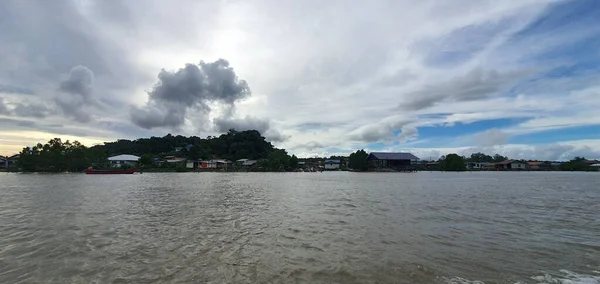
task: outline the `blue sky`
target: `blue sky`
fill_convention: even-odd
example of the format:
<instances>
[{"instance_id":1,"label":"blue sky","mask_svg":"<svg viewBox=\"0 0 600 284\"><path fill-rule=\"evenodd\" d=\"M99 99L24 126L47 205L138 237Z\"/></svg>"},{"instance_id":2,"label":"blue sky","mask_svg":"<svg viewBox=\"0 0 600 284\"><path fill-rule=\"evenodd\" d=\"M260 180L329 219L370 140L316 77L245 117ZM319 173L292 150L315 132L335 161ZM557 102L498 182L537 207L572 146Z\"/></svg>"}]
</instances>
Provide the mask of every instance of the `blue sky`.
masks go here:
<instances>
[{"instance_id":1,"label":"blue sky","mask_svg":"<svg viewBox=\"0 0 600 284\"><path fill-rule=\"evenodd\" d=\"M360 148L370 151L410 151L422 157L434 157L452 152L467 155L478 150L529 159L568 159L577 155L600 159L600 16L600 2L595 0L405 1L304 1L300 3L265 0L230 2L180 0L152 2L143 10L137 9L136 0L122 3L96 0L44 2L34 4L18 1L0 2L0 15L7 22L0 29L0 154L15 153L22 147L56 137L79 140L88 145L121 138L161 136L167 133L204 136L217 135L229 128L259 130L276 145L300 156L347 154ZM152 16L160 11L160 20Z\"/></svg>"}]
</instances>

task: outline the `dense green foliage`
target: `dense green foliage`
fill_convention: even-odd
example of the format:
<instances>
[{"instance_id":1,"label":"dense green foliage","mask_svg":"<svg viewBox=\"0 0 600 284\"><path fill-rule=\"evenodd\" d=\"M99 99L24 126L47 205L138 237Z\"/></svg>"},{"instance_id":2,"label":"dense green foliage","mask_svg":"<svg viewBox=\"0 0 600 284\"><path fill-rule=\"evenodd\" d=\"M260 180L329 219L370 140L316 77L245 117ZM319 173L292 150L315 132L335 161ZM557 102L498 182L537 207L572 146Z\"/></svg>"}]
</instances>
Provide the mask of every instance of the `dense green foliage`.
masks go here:
<instances>
[{"instance_id":1,"label":"dense green foliage","mask_svg":"<svg viewBox=\"0 0 600 284\"><path fill-rule=\"evenodd\" d=\"M441 162L441 164L442 170L447 171L465 171L466 169L465 159L462 157L454 153L448 155L446 155L444 159Z\"/></svg>"},{"instance_id":2,"label":"dense green foliage","mask_svg":"<svg viewBox=\"0 0 600 284\"><path fill-rule=\"evenodd\" d=\"M271 151L266 159L259 160L259 166L262 170L273 171L283 171L291 169L290 164L291 157L287 153L284 149L276 149Z\"/></svg>"},{"instance_id":3,"label":"dense green foliage","mask_svg":"<svg viewBox=\"0 0 600 284\"><path fill-rule=\"evenodd\" d=\"M21 152L18 164L22 171L33 172L33 171L52 172L61 172L68 171L72 172L81 171L85 169L94 163L100 163L105 162L106 158L105 154L100 151L90 149L81 144L77 141L71 142L67 140L64 144L60 138L55 138L43 145L38 143L36 146L24 148Z\"/></svg>"},{"instance_id":4,"label":"dense green foliage","mask_svg":"<svg viewBox=\"0 0 600 284\"><path fill-rule=\"evenodd\" d=\"M290 158L289 163L289 167L292 169L296 169L298 166L298 162L299 162L298 158L294 155L293 154Z\"/></svg>"},{"instance_id":5,"label":"dense green foliage","mask_svg":"<svg viewBox=\"0 0 600 284\"><path fill-rule=\"evenodd\" d=\"M492 156L482 153L478 152L480 153L475 153L471 154L471 156L467 158L465 158L466 162L486 162L495 163L504 161L509 159L507 157L497 154L493 156Z\"/></svg>"},{"instance_id":6,"label":"dense green foliage","mask_svg":"<svg viewBox=\"0 0 600 284\"><path fill-rule=\"evenodd\" d=\"M151 154L145 154L141 155L139 162L141 166L152 166L154 163L154 156Z\"/></svg>"},{"instance_id":7,"label":"dense green foliage","mask_svg":"<svg viewBox=\"0 0 600 284\"><path fill-rule=\"evenodd\" d=\"M598 170L596 169L589 164L585 158L581 157L575 157L575 158L569 161L562 164L561 163L560 169L564 171L594 171Z\"/></svg>"},{"instance_id":8,"label":"dense green foliage","mask_svg":"<svg viewBox=\"0 0 600 284\"><path fill-rule=\"evenodd\" d=\"M135 140L119 140L115 142L110 142L91 147L104 152L109 156L121 154L131 154L140 156L145 154L160 155L171 154L188 158L194 160L202 159L219 158L234 160L245 158L250 159L260 159L267 158L275 148L256 130L241 131L241 132L231 129L228 132L217 137L208 137L204 139L196 136L187 137L179 135L175 136L169 134L163 137L142 138ZM180 149L176 153L175 149Z\"/></svg>"},{"instance_id":9,"label":"dense green foliage","mask_svg":"<svg viewBox=\"0 0 600 284\"><path fill-rule=\"evenodd\" d=\"M348 160L349 164L348 167L352 169L362 171L366 171L368 168L368 163L367 159L368 155L365 151L361 149L349 155Z\"/></svg>"},{"instance_id":10,"label":"dense green foliage","mask_svg":"<svg viewBox=\"0 0 600 284\"><path fill-rule=\"evenodd\" d=\"M195 136L189 137L168 135L161 137L142 138L135 140L121 140L106 143L88 148L78 142L62 142L60 138L54 138L44 145L39 144L33 147L27 147L22 150L18 166L24 171L54 172L73 171L81 171L92 165L106 165L108 157L121 154L131 154L141 156L139 163L145 169L158 167L154 160L157 157L171 155L188 158L193 160L218 158L231 160L246 159L260 160L258 164L262 170L276 171L293 170L298 166L298 159L295 155L290 157L285 150L276 148L257 131L253 130L239 132L232 129L230 131L217 137L208 137L204 139ZM173 168L177 171L185 171L185 163L162 163L161 168Z\"/></svg>"}]
</instances>

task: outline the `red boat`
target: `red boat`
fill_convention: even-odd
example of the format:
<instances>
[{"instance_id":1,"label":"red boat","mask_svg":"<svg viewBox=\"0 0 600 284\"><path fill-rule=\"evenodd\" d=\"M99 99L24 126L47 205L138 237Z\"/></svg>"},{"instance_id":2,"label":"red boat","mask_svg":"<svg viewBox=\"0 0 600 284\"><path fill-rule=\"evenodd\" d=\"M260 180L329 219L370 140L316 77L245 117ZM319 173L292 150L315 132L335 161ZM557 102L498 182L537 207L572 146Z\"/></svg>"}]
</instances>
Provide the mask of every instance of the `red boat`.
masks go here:
<instances>
[{"instance_id":1,"label":"red boat","mask_svg":"<svg viewBox=\"0 0 600 284\"><path fill-rule=\"evenodd\" d=\"M100 170L96 170L91 168L87 168L89 169L85 170L85 174L132 174L136 172L140 172L141 171L137 168L127 169L116 169Z\"/></svg>"}]
</instances>

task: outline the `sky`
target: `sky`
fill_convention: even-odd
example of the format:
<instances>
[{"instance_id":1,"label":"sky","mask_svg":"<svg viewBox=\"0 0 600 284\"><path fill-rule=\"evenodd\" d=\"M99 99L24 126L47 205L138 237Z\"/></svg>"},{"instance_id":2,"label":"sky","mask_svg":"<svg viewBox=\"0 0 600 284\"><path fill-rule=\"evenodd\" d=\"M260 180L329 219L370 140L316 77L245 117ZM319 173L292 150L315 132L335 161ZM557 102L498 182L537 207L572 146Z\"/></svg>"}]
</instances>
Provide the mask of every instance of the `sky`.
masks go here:
<instances>
[{"instance_id":1,"label":"sky","mask_svg":"<svg viewBox=\"0 0 600 284\"><path fill-rule=\"evenodd\" d=\"M347 154L356 150L413 152L423 160L450 153L465 155L475 152L496 153L519 159L567 160L577 156L600 159L600 16L600 1L590 0L468 0L440 1L376 0L372 1L342 0L321 1L237 0L208 1L186 0L53 0L0 0L0 156L18 153L21 149L55 137L79 141L89 146L106 141L178 134L205 137L230 130L258 129L271 143L301 157Z\"/></svg>"}]
</instances>

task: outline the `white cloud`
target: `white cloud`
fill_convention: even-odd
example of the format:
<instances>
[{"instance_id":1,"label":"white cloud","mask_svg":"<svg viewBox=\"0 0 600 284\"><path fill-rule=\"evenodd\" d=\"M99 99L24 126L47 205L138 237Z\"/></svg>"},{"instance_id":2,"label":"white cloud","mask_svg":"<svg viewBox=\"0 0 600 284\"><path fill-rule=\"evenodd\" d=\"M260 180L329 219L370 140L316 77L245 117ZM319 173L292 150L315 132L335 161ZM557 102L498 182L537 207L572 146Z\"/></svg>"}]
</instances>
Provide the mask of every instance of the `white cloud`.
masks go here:
<instances>
[{"instance_id":1,"label":"white cloud","mask_svg":"<svg viewBox=\"0 0 600 284\"><path fill-rule=\"evenodd\" d=\"M474 136L476 144L480 146L486 147L506 144L510 140L508 134L497 129L493 128L488 130L487 130L477 134Z\"/></svg>"}]
</instances>

